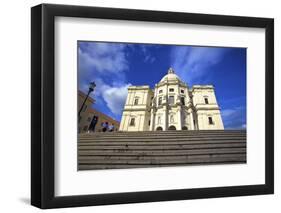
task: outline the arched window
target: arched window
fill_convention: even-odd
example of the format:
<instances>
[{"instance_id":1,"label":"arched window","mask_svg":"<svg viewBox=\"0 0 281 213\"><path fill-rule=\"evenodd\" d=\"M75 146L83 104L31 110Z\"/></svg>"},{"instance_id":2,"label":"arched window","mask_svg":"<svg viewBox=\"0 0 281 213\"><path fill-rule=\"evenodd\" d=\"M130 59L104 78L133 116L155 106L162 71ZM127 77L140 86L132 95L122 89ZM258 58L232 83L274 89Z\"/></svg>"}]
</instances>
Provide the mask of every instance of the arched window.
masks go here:
<instances>
[{"instance_id":1,"label":"arched window","mask_svg":"<svg viewBox=\"0 0 281 213\"><path fill-rule=\"evenodd\" d=\"M168 130L176 130L176 127L172 125L173 126L169 126Z\"/></svg>"},{"instance_id":2,"label":"arched window","mask_svg":"<svg viewBox=\"0 0 281 213\"><path fill-rule=\"evenodd\" d=\"M209 104L209 101L207 96L204 97L205 104Z\"/></svg>"},{"instance_id":3,"label":"arched window","mask_svg":"<svg viewBox=\"0 0 281 213\"><path fill-rule=\"evenodd\" d=\"M158 106L162 105L162 97L159 97L158 102Z\"/></svg>"},{"instance_id":4,"label":"arched window","mask_svg":"<svg viewBox=\"0 0 281 213\"><path fill-rule=\"evenodd\" d=\"M188 130L188 129L185 125L184 127L183 125L182 130Z\"/></svg>"},{"instance_id":5,"label":"arched window","mask_svg":"<svg viewBox=\"0 0 281 213\"><path fill-rule=\"evenodd\" d=\"M136 99L135 97L134 104L134 105L138 105L139 100L138 96Z\"/></svg>"}]
</instances>

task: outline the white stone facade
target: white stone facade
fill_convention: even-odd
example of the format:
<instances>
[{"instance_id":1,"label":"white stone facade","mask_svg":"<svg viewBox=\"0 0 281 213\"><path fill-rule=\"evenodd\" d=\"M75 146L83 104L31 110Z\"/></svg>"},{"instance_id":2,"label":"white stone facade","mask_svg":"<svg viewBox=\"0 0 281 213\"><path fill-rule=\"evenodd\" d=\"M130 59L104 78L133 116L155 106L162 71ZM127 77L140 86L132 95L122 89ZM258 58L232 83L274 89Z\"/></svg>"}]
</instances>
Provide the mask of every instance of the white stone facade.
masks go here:
<instances>
[{"instance_id":1,"label":"white stone facade","mask_svg":"<svg viewBox=\"0 0 281 213\"><path fill-rule=\"evenodd\" d=\"M219 107L215 96L214 87L211 85L194 85L190 90L187 85L187 84L181 81L172 68L170 68L167 75L165 75L152 91L148 86L130 86L128 89L128 96L124 108L119 131L144 131L167 130L213 130L224 129Z\"/></svg>"}]
</instances>

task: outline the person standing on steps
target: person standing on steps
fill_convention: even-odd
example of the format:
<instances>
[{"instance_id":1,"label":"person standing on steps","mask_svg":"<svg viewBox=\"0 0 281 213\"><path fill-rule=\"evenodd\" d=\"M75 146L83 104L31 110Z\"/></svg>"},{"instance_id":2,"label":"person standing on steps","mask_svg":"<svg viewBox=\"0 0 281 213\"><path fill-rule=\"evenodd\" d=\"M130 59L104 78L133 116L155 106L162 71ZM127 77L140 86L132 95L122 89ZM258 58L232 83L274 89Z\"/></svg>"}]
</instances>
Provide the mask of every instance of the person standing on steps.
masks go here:
<instances>
[{"instance_id":1,"label":"person standing on steps","mask_svg":"<svg viewBox=\"0 0 281 213\"><path fill-rule=\"evenodd\" d=\"M109 132L113 132L114 130L114 124L112 123L108 128Z\"/></svg>"},{"instance_id":2,"label":"person standing on steps","mask_svg":"<svg viewBox=\"0 0 281 213\"><path fill-rule=\"evenodd\" d=\"M108 122L103 122L102 125L103 128L102 129L103 132L106 132L108 129Z\"/></svg>"}]
</instances>

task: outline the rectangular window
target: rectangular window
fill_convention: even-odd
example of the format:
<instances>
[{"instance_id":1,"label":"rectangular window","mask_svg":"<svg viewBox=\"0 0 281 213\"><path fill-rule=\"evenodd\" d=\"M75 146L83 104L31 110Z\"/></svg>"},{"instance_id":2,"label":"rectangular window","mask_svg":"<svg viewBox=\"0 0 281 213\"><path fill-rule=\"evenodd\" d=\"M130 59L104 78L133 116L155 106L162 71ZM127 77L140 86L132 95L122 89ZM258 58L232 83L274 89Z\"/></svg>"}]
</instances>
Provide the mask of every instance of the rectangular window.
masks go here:
<instances>
[{"instance_id":1,"label":"rectangular window","mask_svg":"<svg viewBox=\"0 0 281 213\"><path fill-rule=\"evenodd\" d=\"M205 104L209 104L208 98L204 98L205 102Z\"/></svg>"},{"instance_id":2,"label":"rectangular window","mask_svg":"<svg viewBox=\"0 0 281 213\"><path fill-rule=\"evenodd\" d=\"M159 90L159 94L161 94L163 91L164 90Z\"/></svg>"},{"instance_id":3,"label":"rectangular window","mask_svg":"<svg viewBox=\"0 0 281 213\"><path fill-rule=\"evenodd\" d=\"M149 119L148 126L150 126L150 122L151 123Z\"/></svg>"},{"instance_id":4,"label":"rectangular window","mask_svg":"<svg viewBox=\"0 0 281 213\"><path fill-rule=\"evenodd\" d=\"M131 118L130 125L131 126L135 126L135 118Z\"/></svg>"},{"instance_id":5,"label":"rectangular window","mask_svg":"<svg viewBox=\"0 0 281 213\"><path fill-rule=\"evenodd\" d=\"M208 117L208 120L210 125L214 124L212 117Z\"/></svg>"},{"instance_id":6,"label":"rectangular window","mask_svg":"<svg viewBox=\"0 0 281 213\"><path fill-rule=\"evenodd\" d=\"M171 88L170 87L169 92L174 92L174 90L175 89Z\"/></svg>"},{"instance_id":7,"label":"rectangular window","mask_svg":"<svg viewBox=\"0 0 281 213\"><path fill-rule=\"evenodd\" d=\"M169 96L169 97L168 101L169 105L173 105L174 103L174 96Z\"/></svg>"},{"instance_id":8,"label":"rectangular window","mask_svg":"<svg viewBox=\"0 0 281 213\"><path fill-rule=\"evenodd\" d=\"M184 90L181 90L181 93L184 93Z\"/></svg>"},{"instance_id":9,"label":"rectangular window","mask_svg":"<svg viewBox=\"0 0 281 213\"><path fill-rule=\"evenodd\" d=\"M159 97L158 102L158 106L162 105L162 97Z\"/></svg>"},{"instance_id":10,"label":"rectangular window","mask_svg":"<svg viewBox=\"0 0 281 213\"><path fill-rule=\"evenodd\" d=\"M137 97L134 101L134 105L138 105L138 99Z\"/></svg>"}]
</instances>

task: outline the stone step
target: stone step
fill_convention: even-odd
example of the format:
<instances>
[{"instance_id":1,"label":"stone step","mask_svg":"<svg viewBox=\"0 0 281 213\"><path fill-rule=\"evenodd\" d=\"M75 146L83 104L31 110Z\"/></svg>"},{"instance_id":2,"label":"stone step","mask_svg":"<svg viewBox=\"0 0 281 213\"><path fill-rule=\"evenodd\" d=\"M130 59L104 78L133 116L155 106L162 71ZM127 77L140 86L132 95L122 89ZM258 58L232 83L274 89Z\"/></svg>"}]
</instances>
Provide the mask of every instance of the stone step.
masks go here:
<instances>
[{"instance_id":1,"label":"stone step","mask_svg":"<svg viewBox=\"0 0 281 213\"><path fill-rule=\"evenodd\" d=\"M111 133L123 134L127 134L144 133L151 133L151 134L155 133L159 134L158 133L162 134L167 133L186 133L184 134L193 133L210 133L208 132L215 133L220 133L237 132L246 132L246 130L242 130L242 129L240 130L176 130L158 131L118 131L110 132ZM94 134L104 134L104 132L94 132ZM86 133L81 133L84 134L88 134ZM108 133L110 133L109 132L105 132Z\"/></svg>"},{"instance_id":2,"label":"stone step","mask_svg":"<svg viewBox=\"0 0 281 213\"><path fill-rule=\"evenodd\" d=\"M82 171L85 170L91 170L110 169L137 169L152 168L156 169L160 167L182 167L189 166L208 165L233 164L237 164L246 163L246 161L242 161L239 159L237 160L222 161L204 162L196 162L177 164L160 164L156 165L150 164L145 164L141 165L141 164L136 165L132 164L127 165L121 164L116 164L114 165L110 164L104 165L106 164L79 164L78 166L78 170Z\"/></svg>"},{"instance_id":3,"label":"stone step","mask_svg":"<svg viewBox=\"0 0 281 213\"><path fill-rule=\"evenodd\" d=\"M237 136L233 137L195 137L191 138L185 137L173 137L175 138L169 137L159 137L155 138L151 137L142 137L136 138L138 137L114 138L95 138L83 139L79 138L79 142L85 142L83 143L92 142L112 142L116 141L121 142L129 142L148 141L152 142L155 141L164 141L162 142L169 141L204 141L223 140L227 141L227 140L231 141L236 140L246 140L246 137L240 137Z\"/></svg>"},{"instance_id":4,"label":"stone step","mask_svg":"<svg viewBox=\"0 0 281 213\"><path fill-rule=\"evenodd\" d=\"M107 162L113 162L119 164L122 162L127 164L129 162L135 164L135 161L148 163L153 163L155 162L164 163L167 161L171 161L171 162L175 161L180 162L185 162L189 160L197 159L214 158L242 158L245 156L244 153L234 153L230 154L215 154L195 155L175 156L136 156L138 157L132 156L115 156L107 157L109 156L103 157L104 156L86 157L80 157L80 162L83 163L95 163L99 164Z\"/></svg>"},{"instance_id":5,"label":"stone step","mask_svg":"<svg viewBox=\"0 0 281 213\"><path fill-rule=\"evenodd\" d=\"M166 144L173 143L207 143L207 142L211 143L215 142L219 143L224 142L245 142L247 138L222 138L218 137L220 138L195 138L191 139L183 138L174 139L166 138L159 138L155 139L147 138L142 138L138 139L134 138L118 139L99 139L79 140L79 145L84 145L95 144L99 145L104 144L112 145L117 144L142 144L146 145L153 144L162 143Z\"/></svg>"},{"instance_id":6,"label":"stone step","mask_svg":"<svg viewBox=\"0 0 281 213\"><path fill-rule=\"evenodd\" d=\"M120 140L118 141L127 140L152 140L150 141L157 140L180 140L200 140L200 139L204 140L223 139L242 139L246 140L247 137L246 136L236 135L232 135L230 136L172 136L174 137L170 136L165 137L161 136L158 137L154 136L138 136L114 137L96 137L82 138L78 137L79 141L93 141L112 140Z\"/></svg>"},{"instance_id":7,"label":"stone step","mask_svg":"<svg viewBox=\"0 0 281 213\"><path fill-rule=\"evenodd\" d=\"M80 159L80 164L93 164L91 165L97 164L101 165L102 164L109 164L113 165L118 164L118 165L123 164L129 165L132 164L136 165L141 164L141 165L146 164L154 165L165 164L180 164L196 162L206 162L227 161L246 161L245 154L222 154L220 155L202 155L190 156L168 157L160 157L132 159L133 158L123 159L109 159L105 158L91 159Z\"/></svg>"},{"instance_id":8,"label":"stone step","mask_svg":"<svg viewBox=\"0 0 281 213\"><path fill-rule=\"evenodd\" d=\"M200 158L207 156L210 157L222 157L241 156L245 156L245 152L239 152L237 153L215 153L209 154L211 153L192 155L162 155L140 156L132 156L134 155L128 156L79 156L79 159L81 163L90 161L91 163L92 161L94 162L102 160L127 160L151 160L149 161L158 160L170 159L180 160L184 160L188 159L193 156L196 156Z\"/></svg>"},{"instance_id":9,"label":"stone step","mask_svg":"<svg viewBox=\"0 0 281 213\"><path fill-rule=\"evenodd\" d=\"M165 140L152 141L146 140L148 141L132 141L128 140L124 141L98 141L79 142L79 147L96 145L101 146L114 146L118 145L129 146L144 146L163 145L182 145L211 144L222 144L226 143L228 144L233 143L237 143L246 144L246 140L236 140L232 139L234 140L189 140L191 141L185 140L174 140L176 141L169 140L163 141Z\"/></svg>"},{"instance_id":10,"label":"stone step","mask_svg":"<svg viewBox=\"0 0 281 213\"><path fill-rule=\"evenodd\" d=\"M95 145L79 146L78 149L81 150L163 150L172 149L170 150L179 149L191 149L210 148L219 148L238 147L246 147L246 144L236 143L224 143L222 144L194 144L174 145L153 145L155 144L143 146L145 145L141 145L139 146L133 145L113 145L111 146Z\"/></svg>"},{"instance_id":11,"label":"stone step","mask_svg":"<svg viewBox=\"0 0 281 213\"><path fill-rule=\"evenodd\" d=\"M105 150L101 151L97 150L79 150L78 154L80 160L80 157L84 157L89 156L89 157L94 156L142 156L174 156L191 155L212 154L220 154L241 153L246 153L246 148L242 148L238 147L239 148L228 148L212 149L208 149L180 150L172 150L174 151L168 150L159 150L149 151L129 150L125 151L125 152L117 150Z\"/></svg>"},{"instance_id":12,"label":"stone step","mask_svg":"<svg viewBox=\"0 0 281 213\"><path fill-rule=\"evenodd\" d=\"M242 130L243 129L239 130L176 130L158 131L124 131L106 132L95 132L91 134L103 134L107 133L112 134L133 134L140 133L157 134L174 133L182 133L186 134L193 133L198 133L202 134L207 133L221 133L238 132L246 132L246 130ZM86 135L88 133L81 133Z\"/></svg>"},{"instance_id":13,"label":"stone step","mask_svg":"<svg viewBox=\"0 0 281 213\"><path fill-rule=\"evenodd\" d=\"M83 137L87 138L88 137L94 137L92 136L98 137L115 136L113 137L132 136L148 136L146 135L153 136L172 136L179 135L183 136L184 135L189 136L193 136L206 135L204 136L211 135L209 136L216 135L214 136L223 135L235 135L239 134L242 135L246 135L246 133L245 131L233 132L203 132L205 133L194 131L196 132L178 132L176 131L172 132L168 132L162 131L164 132L128 132L124 133L114 132L98 133L80 134L79 133L79 137L83 138Z\"/></svg>"},{"instance_id":14,"label":"stone step","mask_svg":"<svg viewBox=\"0 0 281 213\"><path fill-rule=\"evenodd\" d=\"M78 138L78 170L97 169L135 168L153 167L193 165L231 163L246 163L246 131L234 131L216 130L214 131L174 131L152 132L124 132L102 133L81 134Z\"/></svg>"}]
</instances>

